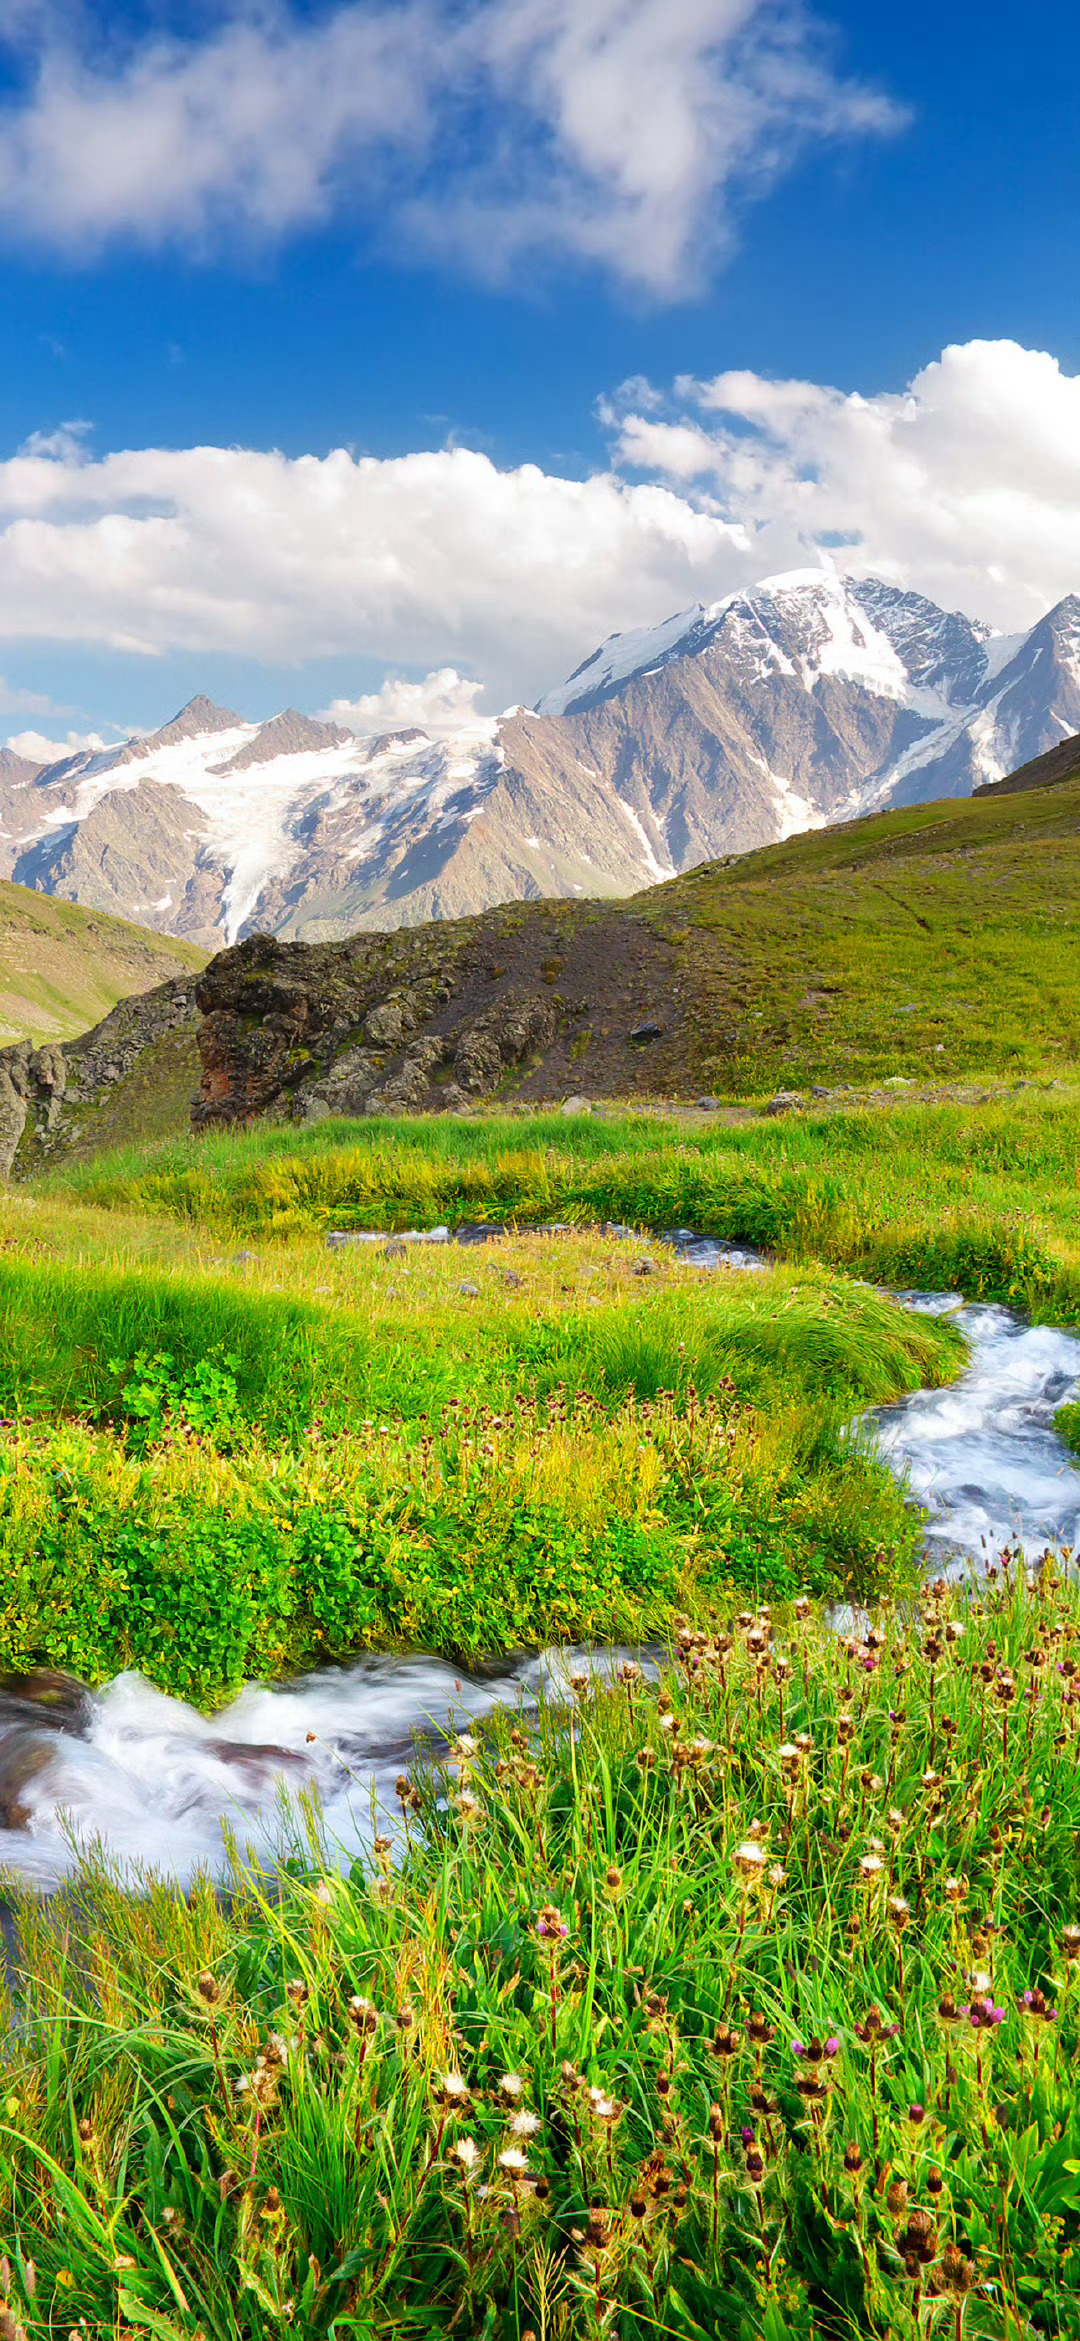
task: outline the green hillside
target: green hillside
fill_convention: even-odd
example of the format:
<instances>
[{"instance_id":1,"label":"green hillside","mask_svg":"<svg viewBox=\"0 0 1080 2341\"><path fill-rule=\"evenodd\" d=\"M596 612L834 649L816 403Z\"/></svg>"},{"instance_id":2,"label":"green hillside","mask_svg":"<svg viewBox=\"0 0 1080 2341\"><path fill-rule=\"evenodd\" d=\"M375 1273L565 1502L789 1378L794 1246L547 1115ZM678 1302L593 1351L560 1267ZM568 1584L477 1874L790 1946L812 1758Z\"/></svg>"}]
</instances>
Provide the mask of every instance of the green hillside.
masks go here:
<instances>
[{"instance_id":1,"label":"green hillside","mask_svg":"<svg viewBox=\"0 0 1080 2341\"><path fill-rule=\"evenodd\" d=\"M25 1037L37 1042L66 1040L96 1024L120 999L203 967L207 954L184 941L160 936L112 916L0 881L0 1046Z\"/></svg>"},{"instance_id":2,"label":"green hillside","mask_svg":"<svg viewBox=\"0 0 1080 2341\"><path fill-rule=\"evenodd\" d=\"M915 806L795 838L728 863L706 865L634 902L677 947L681 1032L672 1093L691 1080L736 1097L783 1085L1057 1070L1074 1063L1080 1042L1077 936L1080 929L1080 748L1074 742L1071 777L1014 793L1007 782L974 798Z\"/></svg>"}]
</instances>

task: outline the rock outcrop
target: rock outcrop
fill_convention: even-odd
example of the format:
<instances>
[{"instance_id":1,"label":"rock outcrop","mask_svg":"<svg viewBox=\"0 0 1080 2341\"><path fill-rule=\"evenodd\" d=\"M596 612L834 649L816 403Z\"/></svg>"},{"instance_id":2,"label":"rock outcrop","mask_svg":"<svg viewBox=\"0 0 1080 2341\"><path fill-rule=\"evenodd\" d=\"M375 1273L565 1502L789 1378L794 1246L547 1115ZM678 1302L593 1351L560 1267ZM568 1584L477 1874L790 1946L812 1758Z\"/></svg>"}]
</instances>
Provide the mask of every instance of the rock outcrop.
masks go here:
<instances>
[{"instance_id":1,"label":"rock outcrop","mask_svg":"<svg viewBox=\"0 0 1080 2341\"><path fill-rule=\"evenodd\" d=\"M127 1133L127 1116L114 1108L129 1101L132 1084L140 1084L154 1096L177 1074L190 1092L196 1064L195 1037L197 1011L194 980L190 977L168 981L145 993L121 1001L95 1029L67 1043L36 1046L24 1039L0 1051L0 1178L34 1175L54 1157L93 1149Z\"/></svg>"},{"instance_id":2,"label":"rock outcrop","mask_svg":"<svg viewBox=\"0 0 1080 2341\"><path fill-rule=\"evenodd\" d=\"M650 921L597 904L572 907L533 903L467 921L317 946L253 936L213 959L197 984L202 1085L192 1118L196 1128L247 1122L265 1113L300 1121L345 1115L460 1110L487 1099L559 1100L580 1083L584 1064L603 1066L603 1086L633 1090L642 1053L628 1042L636 1012L672 988L674 952ZM675 1008L666 1021L677 1036L680 1020Z\"/></svg>"}]
</instances>

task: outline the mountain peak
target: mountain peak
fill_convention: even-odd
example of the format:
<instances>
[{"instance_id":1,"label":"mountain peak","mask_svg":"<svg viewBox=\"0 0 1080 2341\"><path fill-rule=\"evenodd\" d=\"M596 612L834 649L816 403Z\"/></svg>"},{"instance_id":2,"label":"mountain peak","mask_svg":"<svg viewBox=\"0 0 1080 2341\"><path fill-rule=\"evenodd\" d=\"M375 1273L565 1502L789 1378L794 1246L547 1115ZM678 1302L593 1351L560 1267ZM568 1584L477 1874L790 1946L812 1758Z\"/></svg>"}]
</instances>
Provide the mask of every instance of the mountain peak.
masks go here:
<instances>
[{"instance_id":1,"label":"mountain peak","mask_svg":"<svg viewBox=\"0 0 1080 2341\"><path fill-rule=\"evenodd\" d=\"M254 737L224 763L212 768L220 775L238 772L283 756L323 751L348 745L353 735L340 726L305 716L293 708L287 708L274 718L260 726Z\"/></svg>"}]
</instances>

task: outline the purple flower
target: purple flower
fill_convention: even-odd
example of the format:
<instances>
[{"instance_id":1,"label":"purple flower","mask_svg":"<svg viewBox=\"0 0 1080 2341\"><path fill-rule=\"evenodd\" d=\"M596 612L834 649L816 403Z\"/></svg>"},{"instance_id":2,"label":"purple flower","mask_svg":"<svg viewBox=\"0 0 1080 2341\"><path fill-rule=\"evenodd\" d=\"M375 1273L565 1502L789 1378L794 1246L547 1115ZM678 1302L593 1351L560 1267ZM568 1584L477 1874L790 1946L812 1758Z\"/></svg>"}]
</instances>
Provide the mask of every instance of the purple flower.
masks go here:
<instances>
[{"instance_id":1,"label":"purple flower","mask_svg":"<svg viewBox=\"0 0 1080 2341\"><path fill-rule=\"evenodd\" d=\"M752 2125L744 2125L741 2130L741 2140L745 2148L756 2143L756 2131Z\"/></svg>"},{"instance_id":2,"label":"purple flower","mask_svg":"<svg viewBox=\"0 0 1080 2341\"><path fill-rule=\"evenodd\" d=\"M1030 2008L1033 2003L1033 1994L1031 1990L1027 1988L1021 1996L1023 2006Z\"/></svg>"},{"instance_id":3,"label":"purple flower","mask_svg":"<svg viewBox=\"0 0 1080 2341\"><path fill-rule=\"evenodd\" d=\"M839 2053L841 2045L839 2036L832 2035L827 2038L824 2045L824 2050L826 2057L833 2058Z\"/></svg>"},{"instance_id":4,"label":"purple flower","mask_svg":"<svg viewBox=\"0 0 1080 2341\"><path fill-rule=\"evenodd\" d=\"M801 2039L797 2039L792 2042L792 2054L797 2057L803 2057L806 2053L806 2045Z\"/></svg>"}]
</instances>

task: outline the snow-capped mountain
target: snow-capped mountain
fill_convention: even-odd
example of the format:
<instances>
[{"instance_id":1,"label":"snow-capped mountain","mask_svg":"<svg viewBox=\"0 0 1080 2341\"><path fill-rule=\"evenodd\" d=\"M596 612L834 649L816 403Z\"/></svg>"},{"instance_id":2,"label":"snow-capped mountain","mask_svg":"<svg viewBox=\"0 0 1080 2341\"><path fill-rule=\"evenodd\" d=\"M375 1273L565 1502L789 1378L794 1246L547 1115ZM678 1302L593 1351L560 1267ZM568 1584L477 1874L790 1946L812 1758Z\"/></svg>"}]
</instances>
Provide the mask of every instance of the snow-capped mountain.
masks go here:
<instances>
[{"instance_id":1,"label":"snow-capped mountain","mask_svg":"<svg viewBox=\"0 0 1080 2341\"><path fill-rule=\"evenodd\" d=\"M409 729L371 740L290 710L259 726L200 697L151 737L39 767L0 751L0 876L214 946L260 928L314 939L459 915L518 897L627 894L696 864L889 805L962 794L1011 771L1080 729L1080 598L1069 597L1024 636L1006 637L889 584L815 570L790 574L642 631L614 636L534 709L475 721L445 739Z\"/></svg>"}]
</instances>

